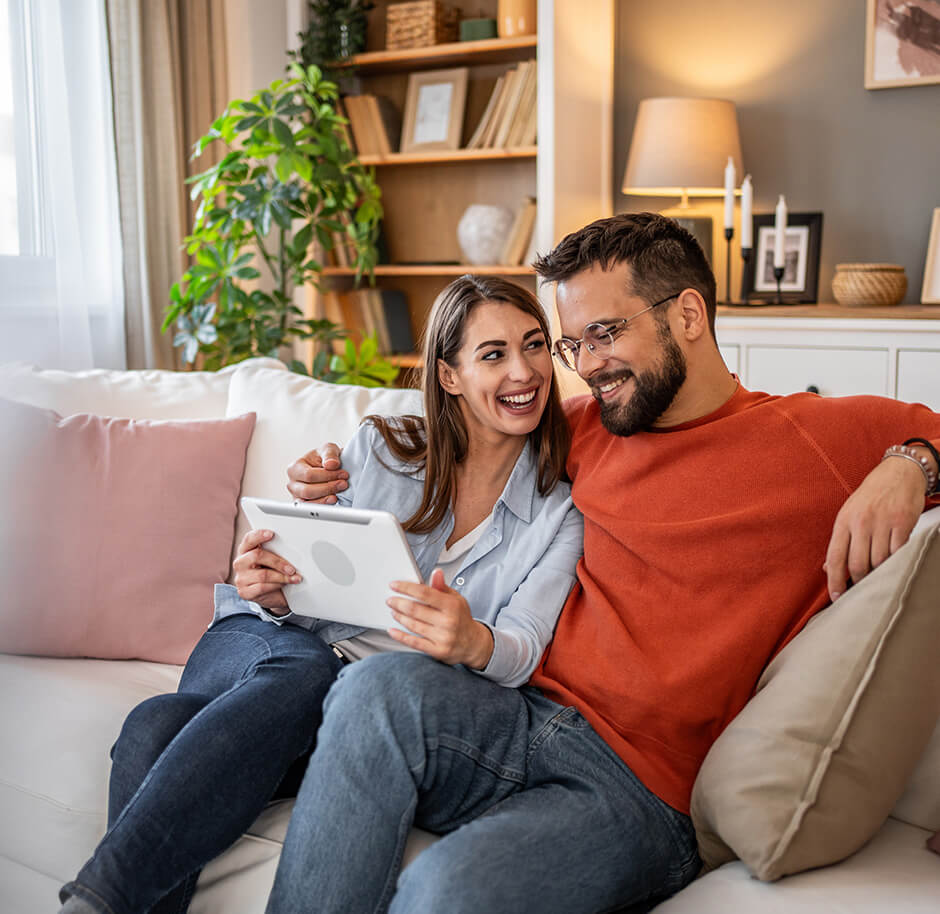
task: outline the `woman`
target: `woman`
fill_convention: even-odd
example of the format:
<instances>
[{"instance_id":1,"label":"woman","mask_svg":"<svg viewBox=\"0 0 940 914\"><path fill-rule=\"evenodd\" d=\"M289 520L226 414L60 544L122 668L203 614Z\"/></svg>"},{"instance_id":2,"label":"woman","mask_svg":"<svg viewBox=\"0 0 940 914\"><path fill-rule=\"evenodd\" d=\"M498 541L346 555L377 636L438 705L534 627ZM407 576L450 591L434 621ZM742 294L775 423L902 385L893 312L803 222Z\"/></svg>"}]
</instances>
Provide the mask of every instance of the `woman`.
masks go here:
<instances>
[{"instance_id":1,"label":"woman","mask_svg":"<svg viewBox=\"0 0 940 914\"><path fill-rule=\"evenodd\" d=\"M342 454L349 486L338 498L343 505L389 509L401 519L426 586L399 582L389 603L394 618L411 632L370 630L290 615L281 587L299 578L286 561L263 547L271 531L253 530L242 540L234 563L235 587L218 585L215 620L188 660L177 693L150 698L131 712L112 751L108 832L78 876L61 890L62 912L128 913L186 911L200 868L231 845L247 829L271 798L295 795L314 744L324 696L344 663L378 651L411 648L511 687L527 681L549 640L581 556L583 523L562 477L570 438L553 376L547 321L535 296L505 280L465 276L453 281L435 300L425 338L423 386L425 417L368 418Z\"/></svg>"}]
</instances>

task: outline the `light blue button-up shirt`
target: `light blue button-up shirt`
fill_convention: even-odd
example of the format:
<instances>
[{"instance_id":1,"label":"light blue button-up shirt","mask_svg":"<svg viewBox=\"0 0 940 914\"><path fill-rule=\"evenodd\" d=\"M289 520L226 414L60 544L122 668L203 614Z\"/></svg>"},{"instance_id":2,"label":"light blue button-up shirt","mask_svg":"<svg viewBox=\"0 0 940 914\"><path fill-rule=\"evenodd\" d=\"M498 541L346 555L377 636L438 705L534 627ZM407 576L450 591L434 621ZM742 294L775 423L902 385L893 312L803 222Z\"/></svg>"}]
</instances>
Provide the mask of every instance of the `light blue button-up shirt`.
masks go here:
<instances>
[{"instance_id":1,"label":"light blue button-up shirt","mask_svg":"<svg viewBox=\"0 0 940 914\"><path fill-rule=\"evenodd\" d=\"M561 481L545 497L537 491L537 467L528 441L493 509L490 526L463 559L451 585L466 599L474 616L493 632L494 650L489 663L479 674L507 686L518 686L528 681L552 636L559 613L574 582L576 566L583 552L583 518L571 501L570 485ZM349 474L349 488L338 495L338 503L352 507L385 509L404 521L417 510L423 489L423 473L394 457L372 423L365 423L342 452L342 465ZM255 603L240 599L234 586L221 584L216 585L216 620L240 612L252 612L280 625L287 621L314 631L331 644L365 632L361 627L296 615L274 616ZM429 534L406 534L422 577L428 580L454 527L454 516L449 510L443 522Z\"/></svg>"}]
</instances>

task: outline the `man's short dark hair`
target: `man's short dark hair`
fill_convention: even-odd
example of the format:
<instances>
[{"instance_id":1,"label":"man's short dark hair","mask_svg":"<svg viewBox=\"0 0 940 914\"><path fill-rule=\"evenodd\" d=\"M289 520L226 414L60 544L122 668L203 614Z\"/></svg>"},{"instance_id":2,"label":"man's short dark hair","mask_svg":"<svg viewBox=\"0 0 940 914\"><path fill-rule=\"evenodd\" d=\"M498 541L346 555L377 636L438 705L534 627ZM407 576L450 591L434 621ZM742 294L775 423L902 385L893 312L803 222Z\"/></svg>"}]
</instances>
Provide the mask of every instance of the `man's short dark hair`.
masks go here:
<instances>
[{"instance_id":1,"label":"man's short dark hair","mask_svg":"<svg viewBox=\"0 0 940 914\"><path fill-rule=\"evenodd\" d=\"M630 266L633 280L631 292L651 304L687 287L697 290L705 301L711 333L715 337L716 292L715 278L702 249L694 237L674 220L654 213L629 213L598 220L567 236L549 253L536 259L533 267L544 281L564 282L581 271L598 264L604 271L624 261Z\"/></svg>"}]
</instances>

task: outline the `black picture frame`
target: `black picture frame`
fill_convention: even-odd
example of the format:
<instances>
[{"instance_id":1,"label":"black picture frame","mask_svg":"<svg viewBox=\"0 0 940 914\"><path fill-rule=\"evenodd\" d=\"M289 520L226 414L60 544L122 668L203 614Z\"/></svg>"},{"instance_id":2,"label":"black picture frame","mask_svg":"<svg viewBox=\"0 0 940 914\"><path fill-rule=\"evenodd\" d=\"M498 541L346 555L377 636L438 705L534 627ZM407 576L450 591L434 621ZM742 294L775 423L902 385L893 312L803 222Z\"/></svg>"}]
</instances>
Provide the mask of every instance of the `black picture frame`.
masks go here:
<instances>
[{"instance_id":1,"label":"black picture frame","mask_svg":"<svg viewBox=\"0 0 940 914\"><path fill-rule=\"evenodd\" d=\"M788 214L786 247L787 271L781 283L779 302L772 270L772 261L775 213L757 214L752 215L753 235L753 248L751 257L743 266L741 296L744 304L762 305L775 304L817 304L823 213L817 212ZM758 266L762 262L763 272L759 271Z\"/></svg>"}]
</instances>

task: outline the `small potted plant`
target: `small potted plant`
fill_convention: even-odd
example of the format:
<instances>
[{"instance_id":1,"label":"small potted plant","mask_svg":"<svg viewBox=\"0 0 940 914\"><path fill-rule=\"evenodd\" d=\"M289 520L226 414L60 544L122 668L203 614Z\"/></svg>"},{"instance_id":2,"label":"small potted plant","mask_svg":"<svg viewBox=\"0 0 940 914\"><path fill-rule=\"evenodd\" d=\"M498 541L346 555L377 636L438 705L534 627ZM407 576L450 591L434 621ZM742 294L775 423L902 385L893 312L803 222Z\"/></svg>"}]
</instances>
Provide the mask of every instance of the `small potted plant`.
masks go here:
<instances>
[{"instance_id":1,"label":"small potted plant","mask_svg":"<svg viewBox=\"0 0 940 914\"><path fill-rule=\"evenodd\" d=\"M292 55L304 66L316 65L331 78L337 78L340 74L331 66L365 49L368 18L367 13L374 8L374 3L362 0L311 0L308 4L308 27L297 36L301 39L301 47Z\"/></svg>"},{"instance_id":2,"label":"small potted plant","mask_svg":"<svg viewBox=\"0 0 940 914\"><path fill-rule=\"evenodd\" d=\"M194 158L212 143L222 142L228 150L218 163L189 180L197 207L192 234L186 238L186 249L194 261L171 290L163 331L176 322L175 346L182 347L184 361L191 366L200 355L205 368L210 370L257 355L277 355L296 339L312 339L322 344L311 367L294 359L291 369L324 379L374 386L393 382L398 368L380 357L374 341L364 340L359 350L350 342L334 355L330 343L347 335L331 321L306 318L293 301L293 289L311 283L317 287L323 265L310 254L313 240L329 251L336 236L343 236L355 261L357 282L373 271L382 207L373 172L360 165L342 134L342 118L335 112L336 84L324 79L318 67L292 63L287 80L278 80L248 100L234 100L195 146ZM260 284L262 265L270 275Z\"/></svg>"}]
</instances>

